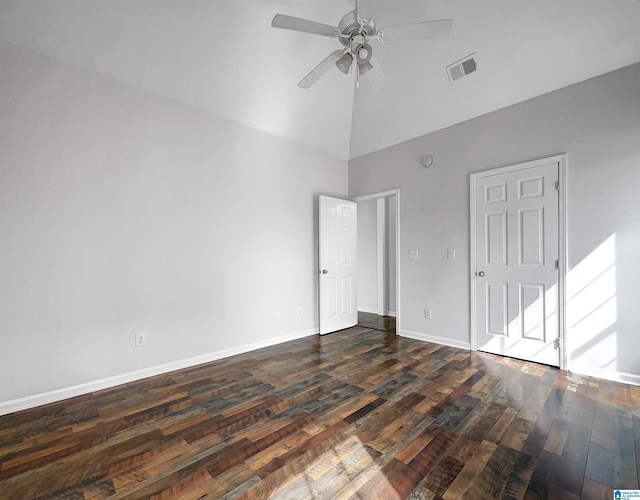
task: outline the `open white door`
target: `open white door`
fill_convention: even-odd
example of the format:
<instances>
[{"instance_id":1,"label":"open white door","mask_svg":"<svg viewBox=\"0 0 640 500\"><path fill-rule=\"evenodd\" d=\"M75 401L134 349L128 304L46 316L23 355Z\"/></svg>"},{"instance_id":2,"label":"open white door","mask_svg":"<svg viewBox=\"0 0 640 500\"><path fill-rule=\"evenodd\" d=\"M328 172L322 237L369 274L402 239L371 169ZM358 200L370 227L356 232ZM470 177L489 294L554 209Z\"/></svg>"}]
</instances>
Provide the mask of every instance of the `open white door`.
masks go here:
<instances>
[{"instance_id":1,"label":"open white door","mask_svg":"<svg viewBox=\"0 0 640 500\"><path fill-rule=\"evenodd\" d=\"M558 186L560 161L558 157L471 175L472 201L472 237L475 249L472 267L476 274L472 277L475 345L479 350L555 366L560 365L559 236L559 200Z\"/></svg>"},{"instance_id":2,"label":"open white door","mask_svg":"<svg viewBox=\"0 0 640 500\"><path fill-rule=\"evenodd\" d=\"M320 335L351 327L357 325L357 282L356 275L357 235L357 206L355 202L321 195L319 201L319 291Z\"/></svg>"}]
</instances>

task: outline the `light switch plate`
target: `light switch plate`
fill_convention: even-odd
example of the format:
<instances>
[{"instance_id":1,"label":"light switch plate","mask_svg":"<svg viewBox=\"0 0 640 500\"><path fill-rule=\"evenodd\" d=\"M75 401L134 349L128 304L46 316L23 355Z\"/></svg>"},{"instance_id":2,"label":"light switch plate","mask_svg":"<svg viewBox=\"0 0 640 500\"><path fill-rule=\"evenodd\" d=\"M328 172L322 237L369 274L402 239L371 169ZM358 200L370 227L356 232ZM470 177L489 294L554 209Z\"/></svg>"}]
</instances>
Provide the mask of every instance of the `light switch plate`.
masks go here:
<instances>
[{"instance_id":1,"label":"light switch plate","mask_svg":"<svg viewBox=\"0 0 640 500\"><path fill-rule=\"evenodd\" d=\"M447 251L447 259L450 260L455 260L456 256L456 253L454 248L448 248Z\"/></svg>"}]
</instances>

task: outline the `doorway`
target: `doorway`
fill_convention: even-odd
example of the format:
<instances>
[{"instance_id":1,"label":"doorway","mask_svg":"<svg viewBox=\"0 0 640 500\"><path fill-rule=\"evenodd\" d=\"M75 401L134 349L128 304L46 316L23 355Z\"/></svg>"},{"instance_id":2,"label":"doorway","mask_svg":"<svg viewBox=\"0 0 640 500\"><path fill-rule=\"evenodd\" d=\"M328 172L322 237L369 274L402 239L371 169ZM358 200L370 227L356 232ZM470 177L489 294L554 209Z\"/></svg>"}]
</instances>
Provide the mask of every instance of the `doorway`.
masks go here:
<instances>
[{"instance_id":1,"label":"doorway","mask_svg":"<svg viewBox=\"0 0 640 500\"><path fill-rule=\"evenodd\" d=\"M397 320L399 315L399 261L398 256L399 236L399 190L393 190L354 198L358 208L358 252L357 256L358 266L358 288L357 305L359 326L395 333Z\"/></svg>"},{"instance_id":2,"label":"doorway","mask_svg":"<svg viewBox=\"0 0 640 500\"><path fill-rule=\"evenodd\" d=\"M471 240L471 349L557 366L564 366L563 320L564 272L564 226L562 218L564 203L561 189L566 156L562 155L474 174L470 176Z\"/></svg>"}]
</instances>

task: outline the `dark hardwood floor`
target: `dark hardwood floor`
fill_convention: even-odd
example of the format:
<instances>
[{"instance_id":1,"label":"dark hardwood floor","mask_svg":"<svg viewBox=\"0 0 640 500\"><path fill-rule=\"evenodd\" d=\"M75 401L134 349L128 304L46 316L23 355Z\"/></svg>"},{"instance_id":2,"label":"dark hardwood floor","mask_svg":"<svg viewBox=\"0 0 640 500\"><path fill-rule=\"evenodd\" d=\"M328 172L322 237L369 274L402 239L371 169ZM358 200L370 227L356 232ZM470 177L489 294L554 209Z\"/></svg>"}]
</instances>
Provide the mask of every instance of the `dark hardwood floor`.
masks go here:
<instances>
[{"instance_id":1,"label":"dark hardwood floor","mask_svg":"<svg viewBox=\"0 0 640 500\"><path fill-rule=\"evenodd\" d=\"M375 314L358 311L358 320L357 325L366 328L378 330L396 334L396 318L389 316L380 316Z\"/></svg>"},{"instance_id":2,"label":"dark hardwood floor","mask_svg":"<svg viewBox=\"0 0 640 500\"><path fill-rule=\"evenodd\" d=\"M37 408L0 417L0 498L268 498L477 498L612 498L612 488L638 489L640 438L640 388L570 374L544 366L417 341L360 326L328 336L314 336Z\"/></svg>"}]
</instances>

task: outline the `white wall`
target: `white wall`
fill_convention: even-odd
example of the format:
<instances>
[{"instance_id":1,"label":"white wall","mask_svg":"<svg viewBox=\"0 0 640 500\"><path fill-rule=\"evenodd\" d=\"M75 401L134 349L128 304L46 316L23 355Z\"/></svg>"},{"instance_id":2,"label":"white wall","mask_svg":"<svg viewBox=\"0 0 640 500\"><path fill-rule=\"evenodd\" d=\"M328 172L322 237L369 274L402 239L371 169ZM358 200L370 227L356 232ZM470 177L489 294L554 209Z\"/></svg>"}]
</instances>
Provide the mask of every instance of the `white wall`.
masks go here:
<instances>
[{"instance_id":1,"label":"white wall","mask_svg":"<svg viewBox=\"0 0 640 500\"><path fill-rule=\"evenodd\" d=\"M345 197L347 188L347 161L154 96L94 73L0 42L0 290L0 411L14 408L8 402L211 353L308 334L317 330L317 222L316 198L319 193ZM147 346L134 349L134 332L147 334Z\"/></svg>"},{"instance_id":2,"label":"white wall","mask_svg":"<svg viewBox=\"0 0 640 500\"><path fill-rule=\"evenodd\" d=\"M640 157L640 63L566 88L351 161L349 165L349 193L352 197L399 187L401 192L401 269L402 323L398 329L431 337L453 345L469 346L469 174L561 153L568 153L568 325L569 366L584 372L597 373L606 377L640 380L640 350L638 346L638 327L640 320ZM425 154L434 155L434 165L426 170L419 163ZM420 249L420 261L408 261L408 249ZM457 261L446 261L446 248L457 249ZM425 320L422 311L428 305L433 311L433 319ZM581 295L577 292L594 280L596 284ZM596 281L609 268L607 282Z\"/></svg>"},{"instance_id":3,"label":"white wall","mask_svg":"<svg viewBox=\"0 0 640 500\"><path fill-rule=\"evenodd\" d=\"M358 244L358 264L357 268L358 292L358 310L371 313L377 313L377 239L376 235L377 227L377 209L376 200L369 200L358 202L358 226L357 230Z\"/></svg>"}]
</instances>

